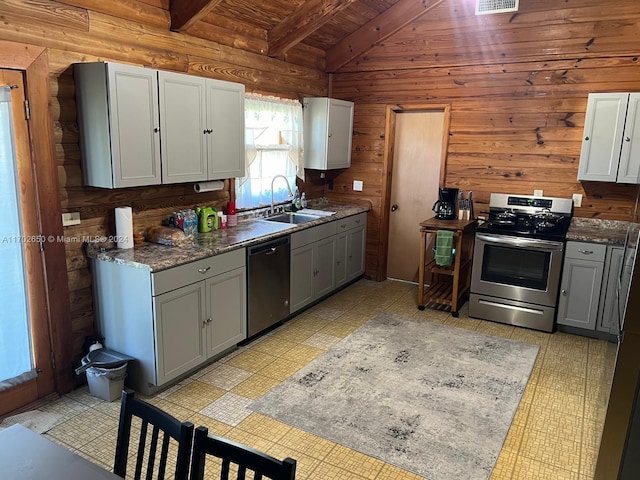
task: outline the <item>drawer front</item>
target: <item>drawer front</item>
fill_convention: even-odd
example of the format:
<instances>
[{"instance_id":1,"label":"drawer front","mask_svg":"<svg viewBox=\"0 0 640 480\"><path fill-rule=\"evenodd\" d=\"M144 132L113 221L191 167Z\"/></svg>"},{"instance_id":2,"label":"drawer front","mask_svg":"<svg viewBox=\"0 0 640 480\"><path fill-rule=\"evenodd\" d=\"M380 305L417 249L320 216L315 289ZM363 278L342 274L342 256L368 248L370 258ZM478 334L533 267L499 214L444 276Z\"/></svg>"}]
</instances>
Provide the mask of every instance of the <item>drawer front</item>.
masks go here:
<instances>
[{"instance_id":1,"label":"drawer front","mask_svg":"<svg viewBox=\"0 0 640 480\"><path fill-rule=\"evenodd\" d=\"M152 274L152 280L153 296L158 295L211 277L245 265L245 248L213 256L175 267Z\"/></svg>"},{"instance_id":2,"label":"drawer front","mask_svg":"<svg viewBox=\"0 0 640 480\"><path fill-rule=\"evenodd\" d=\"M569 258L580 259L600 262L604 262L606 253L606 245L601 244L567 241L565 256Z\"/></svg>"},{"instance_id":3,"label":"drawer front","mask_svg":"<svg viewBox=\"0 0 640 480\"><path fill-rule=\"evenodd\" d=\"M348 222L347 230L348 229L352 229L358 227L365 226L367 222L367 214L365 213L361 213L347 218Z\"/></svg>"},{"instance_id":4,"label":"drawer front","mask_svg":"<svg viewBox=\"0 0 640 480\"><path fill-rule=\"evenodd\" d=\"M297 248L314 242L316 241L336 234L336 225L337 221L331 221L333 222L326 223L297 232L291 233L291 249Z\"/></svg>"}]
</instances>

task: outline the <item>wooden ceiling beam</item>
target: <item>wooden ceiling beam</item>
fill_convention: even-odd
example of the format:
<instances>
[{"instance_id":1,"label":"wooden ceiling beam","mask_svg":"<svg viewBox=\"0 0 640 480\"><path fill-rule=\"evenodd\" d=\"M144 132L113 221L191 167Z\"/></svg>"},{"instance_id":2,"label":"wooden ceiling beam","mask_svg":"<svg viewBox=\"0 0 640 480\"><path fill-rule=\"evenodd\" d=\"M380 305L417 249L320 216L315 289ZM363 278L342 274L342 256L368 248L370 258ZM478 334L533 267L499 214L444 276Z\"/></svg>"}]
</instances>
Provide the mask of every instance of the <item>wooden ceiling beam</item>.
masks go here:
<instances>
[{"instance_id":1,"label":"wooden ceiling beam","mask_svg":"<svg viewBox=\"0 0 640 480\"><path fill-rule=\"evenodd\" d=\"M443 2L444 0L401 0L326 51L326 72L335 72L352 60L395 33L417 18L423 15Z\"/></svg>"},{"instance_id":2,"label":"wooden ceiling beam","mask_svg":"<svg viewBox=\"0 0 640 480\"><path fill-rule=\"evenodd\" d=\"M268 32L268 55L271 57L276 57L284 54L291 48L303 40L330 20L332 16L346 8L357 0L311 0L303 3L293 12L277 25Z\"/></svg>"},{"instance_id":3,"label":"wooden ceiling beam","mask_svg":"<svg viewBox=\"0 0 640 480\"><path fill-rule=\"evenodd\" d=\"M177 32L186 31L190 27L203 18L222 1L220 0L170 0L170 6L171 24L170 29Z\"/></svg>"}]
</instances>

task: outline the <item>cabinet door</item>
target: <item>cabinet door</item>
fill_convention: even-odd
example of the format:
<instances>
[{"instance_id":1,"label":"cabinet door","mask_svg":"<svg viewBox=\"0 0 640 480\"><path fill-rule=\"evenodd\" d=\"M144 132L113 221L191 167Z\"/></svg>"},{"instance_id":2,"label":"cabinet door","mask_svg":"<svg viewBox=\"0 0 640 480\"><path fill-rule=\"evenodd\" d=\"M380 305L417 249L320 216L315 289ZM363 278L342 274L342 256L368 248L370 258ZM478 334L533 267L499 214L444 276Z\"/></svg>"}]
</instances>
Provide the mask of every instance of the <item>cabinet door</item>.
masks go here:
<instances>
[{"instance_id":1,"label":"cabinet door","mask_svg":"<svg viewBox=\"0 0 640 480\"><path fill-rule=\"evenodd\" d=\"M629 98L623 137L621 153L617 179L617 183L627 183L636 184L640 182L640 93L630 93Z\"/></svg>"},{"instance_id":2,"label":"cabinet door","mask_svg":"<svg viewBox=\"0 0 640 480\"><path fill-rule=\"evenodd\" d=\"M589 94L578 175L578 180L616 182L622 145L622 138L629 94L625 93L601 93L597 94Z\"/></svg>"},{"instance_id":3,"label":"cabinet door","mask_svg":"<svg viewBox=\"0 0 640 480\"><path fill-rule=\"evenodd\" d=\"M335 286L338 287L347 282L347 272L348 256L347 252L348 236L348 232L344 232L336 234L336 244L335 267Z\"/></svg>"},{"instance_id":4,"label":"cabinet door","mask_svg":"<svg viewBox=\"0 0 640 480\"><path fill-rule=\"evenodd\" d=\"M206 361L206 350L204 330L206 326L205 282L201 281L154 297L154 306L156 321L156 343L157 381L160 386Z\"/></svg>"},{"instance_id":5,"label":"cabinet door","mask_svg":"<svg viewBox=\"0 0 640 480\"><path fill-rule=\"evenodd\" d=\"M348 232L348 240L347 244L348 248L347 259L347 279L351 280L363 274L365 270L365 254L366 230L364 224L363 226L352 229Z\"/></svg>"},{"instance_id":6,"label":"cabinet door","mask_svg":"<svg viewBox=\"0 0 640 480\"><path fill-rule=\"evenodd\" d=\"M216 276L206 280L207 302L207 357L211 357L235 345L247 337L246 304L246 275L245 268L240 268Z\"/></svg>"},{"instance_id":7,"label":"cabinet door","mask_svg":"<svg viewBox=\"0 0 640 480\"><path fill-rule=\"evenodd\" d=\"M331 236L315 243L314 248L314 300L329 293L335 289L335 251L336 241L335 236Z\"/></svg>"},{"instance_id":8,"label":"cabinet door","mask_svg":"<svg viewBox=\"0 0 640 480\"><path fill-rule=\"evenodd\" d=\"M330 98L329 103L328 134L327 163L327 169L347 168L350 167L351 159L352 137L353 114L354 107L354 103Z\"/></svg>"},{"instance_id":9,"label":"cabinet door","mask_svg":"<svg viewBox=\"0 0 640 480\"><path fill-rule=\"evenodd\" d=\"M245 173L244 110L244 98L245 90L244 85L230 82L207 79L207 121L208 129L212 131L207 135L208 151L208 178L212 180L239 177L243 177Z\"/></svg>"},{"instance_id":10,"label":"cabinet door","mask_svg":"<svg viewBox=\"0 0 640 480\"><path fill-rule=\"evenodd\" d=\"M600 300L600 307L598 315L597 330L615 334L620 333L611 328L617 329L619 317L617 296L619 281L621 278L622 266L622 262L624 255L624 249L619 247L609 247L607 253L605 264Z\"/></svg>"},{"instance_id":11,"label":"cabinet door","mask_svg":"<svg viewBox=\"0 0 640 480\"><path fill-rule=\"evenodd\" d=\"M207 180L207 153L206 114L205 87L206 79L189 75L160 71L158 75L162 144L162 183L166 184Z\"/></svg>"},{"instance_id":12,"label":"cabinet door","mask_svg":"<svg viewBox=\"0 0 640 480\"><path fill-rule=\"evenodd\" d=\"M290 274L291 278L290 291L290 312L293 313L312 302L314 298L314 243L291 250L290 266L291 268Z\"/></svg>"},{"instance_id":13,"label":"cabinet door","mask_svg":"<svg viewBox=\"0 0 640 480\"><path fill-rule=\"evenodd\" d=\"M596 321L598 313L598 306L604 266L602 262L587 261L578 259L569 258L565 260L561 288L561 292L559 300L557 322L559 324L593 330L596 326Z\"/></svg>"}]
</instances>

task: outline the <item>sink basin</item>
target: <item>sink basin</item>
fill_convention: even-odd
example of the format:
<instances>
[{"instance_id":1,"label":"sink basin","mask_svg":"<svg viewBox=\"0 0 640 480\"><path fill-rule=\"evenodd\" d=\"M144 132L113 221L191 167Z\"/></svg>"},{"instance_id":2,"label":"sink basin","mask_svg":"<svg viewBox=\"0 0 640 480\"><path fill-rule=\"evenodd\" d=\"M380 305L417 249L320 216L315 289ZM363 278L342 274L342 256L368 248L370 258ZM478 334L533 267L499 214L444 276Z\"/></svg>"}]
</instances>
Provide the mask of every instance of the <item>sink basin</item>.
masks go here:
<instances>
[{"instance_id":1,"label":"sink basin","mask_svg":"<svg viewBox=\"0 0 640 480\"><path fill-rule=\"evenodd\" d=\"M296 224L301 224L313 221L318 219L322 217L312 215L296 213L290 212L292 213L285 213L272 216L265 218L265 220L283 223Z\"/></svg>"}]
</instances>

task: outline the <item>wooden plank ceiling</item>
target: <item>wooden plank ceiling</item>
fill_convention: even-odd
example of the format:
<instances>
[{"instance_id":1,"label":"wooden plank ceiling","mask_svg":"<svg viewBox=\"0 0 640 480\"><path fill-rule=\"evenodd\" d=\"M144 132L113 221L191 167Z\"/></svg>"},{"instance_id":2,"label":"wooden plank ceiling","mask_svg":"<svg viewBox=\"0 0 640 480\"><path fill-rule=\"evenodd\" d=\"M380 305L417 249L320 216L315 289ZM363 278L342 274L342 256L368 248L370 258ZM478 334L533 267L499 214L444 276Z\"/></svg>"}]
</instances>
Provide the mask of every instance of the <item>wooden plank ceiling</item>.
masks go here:
<instances>
[{"instance_id":1,"label":"wooden plank ceiling","mask_svg":"<svg viewBox=\"0 0 640 480\"><path fill-rule=\"evenodd\" d=\"M201 22L225 26L232 31L252 32L266 42L267 48L263 53L271 57L283 58L290 49L297 45L305 45L314 49L326 52L326 71L333 72L385 39L416 18L429 11L444 0L265 0L259 3L252 0L169 0L171 30L197 36L204 30L198 26Z\"/></svg>"}]
</instances>

